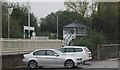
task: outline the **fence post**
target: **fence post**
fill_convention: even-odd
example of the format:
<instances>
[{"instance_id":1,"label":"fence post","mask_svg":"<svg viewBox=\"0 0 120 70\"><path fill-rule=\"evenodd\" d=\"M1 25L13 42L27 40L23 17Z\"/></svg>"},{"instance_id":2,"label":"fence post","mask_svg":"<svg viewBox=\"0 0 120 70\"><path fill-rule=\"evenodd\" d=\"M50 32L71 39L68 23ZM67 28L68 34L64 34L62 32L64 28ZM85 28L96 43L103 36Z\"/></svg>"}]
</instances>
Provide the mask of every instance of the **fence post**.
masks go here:
<instances>
[{"instance_id":1,"label":"fence post","mask_svg":"<svg viewBox=\"0 0 120 70\"><path fill-rule=\"evenodd\" d=\"M1 56L3 53L3 40L4 39L0 38L0 52Z\"/></svg>"},{"instance_id":2,"label":"fence post","mask_svg":"<svg viewBox=\"0 0 120 70\"><path fill-rule=\"evenodd\" d=\"M118 57L120 60L120 50L119 52L118 50L119 54L118 53L119 57Z\"/></svg>"},{"instance_id":3,"label":"fence post","mask_svg":"<svg viewBox=\"0 0 120 70\"><path fill-rule=\"evenodd\" d=\"M36 49L35 43L35 39L31 40L33 41L33 50L32 51ZM37 47L37 49L38 49L38 48Z\"/></svg>"},{"instance_id":4,"label":"fence post","mask_svg":"<svg viewBox=\"0 0 120 70\"><path fill-rule=\"evenodd\" d=\"M97 59L100 60L100 45L97 45Z\"/></svg>"},{"instance_id":5,"label":"fence post","mask_svg":"<svg viewBox=\"0 0 120 70\"><path fill-rule=\"evenodd\" d=\"M3 46L3 40L4 39L0 38L0 70L2 70L3 65L2 67L2 61L3 49L2 50Z\"/></svg>"},{"instance_id":6,"label":"fence post","mask_svg":"<svg viewBox=\"0 0 120 70\"><path fill-rule=\"evenodd\" d=\"M19 54L21 54L21 39L19 39Z\"/></svg>"}]
</instances>

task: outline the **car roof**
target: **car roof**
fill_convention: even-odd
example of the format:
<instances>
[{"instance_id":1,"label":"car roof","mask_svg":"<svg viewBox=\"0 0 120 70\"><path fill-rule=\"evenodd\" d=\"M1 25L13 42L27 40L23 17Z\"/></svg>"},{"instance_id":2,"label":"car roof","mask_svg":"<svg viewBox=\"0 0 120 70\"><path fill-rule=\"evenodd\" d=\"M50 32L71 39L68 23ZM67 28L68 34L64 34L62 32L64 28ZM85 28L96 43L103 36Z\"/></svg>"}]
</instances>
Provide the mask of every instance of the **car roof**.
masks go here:
<instances>
[{"instance_id":1,"label":"car roof","mask_svg":"<svg viewBox=\"0 0 120 70\"><path fill-rule=\"evenodd\" d=\"M47 49L39 49L33 51L45 50L54 50L56 49L51 49L45 48Z\"/></svg>"},{"instance_id":2,"label":"car roof","mask_svg":"<svg viewBox=\"0 0 120 70\"><path fill-rule=\"evenodd\" d=\"M65 47L61 47L64 48L87 48L84 46L63 46Z\"/></svg>"}]
</instances>

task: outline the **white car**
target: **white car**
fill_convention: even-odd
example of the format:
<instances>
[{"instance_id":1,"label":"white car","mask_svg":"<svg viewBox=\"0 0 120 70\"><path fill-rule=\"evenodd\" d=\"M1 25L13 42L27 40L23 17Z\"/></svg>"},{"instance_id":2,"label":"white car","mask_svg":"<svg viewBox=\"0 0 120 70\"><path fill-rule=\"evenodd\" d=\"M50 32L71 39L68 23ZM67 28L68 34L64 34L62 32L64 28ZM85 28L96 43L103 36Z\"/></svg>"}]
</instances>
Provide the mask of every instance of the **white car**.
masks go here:
<instances>
[{"instance_id":1,"label":"white car","mask_svg":"<svg viewBox=\"0 0 120 70\"><path fill-rule=\"evenodd\" d=\"M83 60L83 64L84 63L87 61L92 59L91 51L86 47L82 46L65 46L59 49L57 50L59 50L65 54L70 55L72 55L81 56Z\"/></svg>"},{"instance_id":2,"label":"white car","mask_svg":"<svg viewBox=\"0 0 120 70\"><path fill-rule=\"evenodd\" d=\"M31 68L43 67L48 66L65 66L67 68L79 67L77 66L82 67L83 63L82 58L80 57L69 56L64 54L58 50L54 49L38 49L40 50L36 50L34 51L29 54L25 54L23 55L24 57L23 62L29 66Z\"/></svg>"}]
</instances>

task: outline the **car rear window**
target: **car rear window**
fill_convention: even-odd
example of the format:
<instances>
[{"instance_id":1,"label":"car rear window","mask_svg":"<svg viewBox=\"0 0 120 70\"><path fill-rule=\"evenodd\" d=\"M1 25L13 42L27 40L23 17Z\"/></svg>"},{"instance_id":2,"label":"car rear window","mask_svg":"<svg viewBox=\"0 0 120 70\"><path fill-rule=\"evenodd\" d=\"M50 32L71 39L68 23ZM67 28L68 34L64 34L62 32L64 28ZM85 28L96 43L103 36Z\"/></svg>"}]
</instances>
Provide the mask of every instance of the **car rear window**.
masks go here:
<instances>
[{"instance_id":1,"label":"car rear window","mask_svg":"<svg viewBox=\"0 0 120 70\"><path fill-rule=\"evenodd\" d=\"M85 48L83 49L87 52L89 52L91 51L87 48Z\"/></svg>"}]
</instances>

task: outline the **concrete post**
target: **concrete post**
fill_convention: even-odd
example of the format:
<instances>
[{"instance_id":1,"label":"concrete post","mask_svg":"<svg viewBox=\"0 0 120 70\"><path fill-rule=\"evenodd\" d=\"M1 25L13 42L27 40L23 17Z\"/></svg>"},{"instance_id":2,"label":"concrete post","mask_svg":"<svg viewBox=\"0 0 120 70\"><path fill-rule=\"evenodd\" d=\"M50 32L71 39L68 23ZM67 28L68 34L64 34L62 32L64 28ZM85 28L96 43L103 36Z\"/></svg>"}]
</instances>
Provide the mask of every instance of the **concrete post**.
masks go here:
<instances>
[{"instance_id":1,"label":"concrete post","mask_svg":"<svg viewBox=\"0 0 120 70\"><path fill-rule=\"evenodd\" d=\"M17 54L21 54L22 47L21 44L21 39L17 40L19 41L19 53Z\"/></svg>"},{"instance_id":2,"label":"concrete post","mask_svg":"<svg viewBox=\"0 0 120 70\"><path fill-rule=\"evenodd\" d=\"M97 59L100 60L100 48L99 47L101 46L97 45Z\"/></svg>"}]
</instances>

